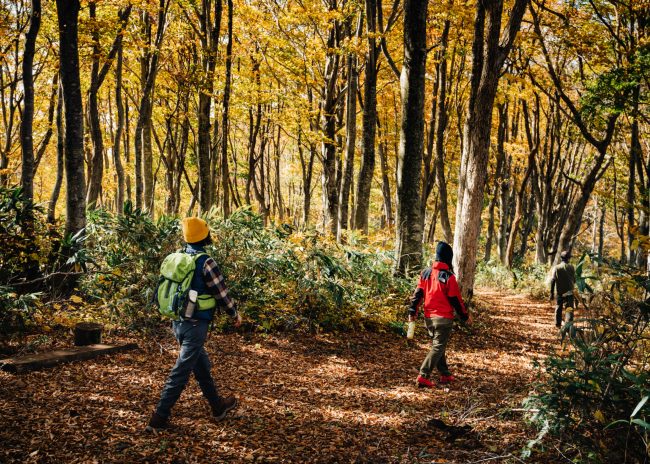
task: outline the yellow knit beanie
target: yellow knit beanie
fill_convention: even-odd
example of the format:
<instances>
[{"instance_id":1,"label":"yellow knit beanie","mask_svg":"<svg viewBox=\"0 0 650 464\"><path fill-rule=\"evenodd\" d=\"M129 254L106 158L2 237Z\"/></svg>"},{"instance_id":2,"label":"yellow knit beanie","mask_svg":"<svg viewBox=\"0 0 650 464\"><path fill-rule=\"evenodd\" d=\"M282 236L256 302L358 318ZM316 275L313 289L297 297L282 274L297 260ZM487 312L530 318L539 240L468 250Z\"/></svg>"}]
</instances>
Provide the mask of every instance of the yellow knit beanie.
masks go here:
<instances>
[{"instance_id":1,"label":"yellow knit beanie","mask_svg":"<svg viewBox=\"0 0 650 464\"><path fill-rule=\"evenodd\" d=\"M183 235L185 242L190 243L190 244L199 242L205 239L209 234L209 227L205 220L197 217L188 217L183 219L182 224Z\"/></svg>"}]
</instances>

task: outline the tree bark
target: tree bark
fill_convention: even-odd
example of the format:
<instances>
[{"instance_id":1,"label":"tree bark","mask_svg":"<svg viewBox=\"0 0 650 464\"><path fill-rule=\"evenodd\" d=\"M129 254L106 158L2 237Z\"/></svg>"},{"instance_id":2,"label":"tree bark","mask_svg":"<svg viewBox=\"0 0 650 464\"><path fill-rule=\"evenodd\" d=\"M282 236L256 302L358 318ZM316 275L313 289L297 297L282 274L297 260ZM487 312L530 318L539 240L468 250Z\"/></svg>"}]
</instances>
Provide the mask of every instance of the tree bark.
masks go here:
<instances>
[{"instance_id":1,"label":"tree bark","mask_svg":"<svg viewBox=\"0 0 650 464\"><path fill-rule=\"evenodd\" d=\"M227 0L228 13L228 22L227 26L228 30L228 41L226 49L225 77L223 103L222 124L221 157L221 172L222 204L224 217L228 217L231 212L230 187L230 177L228 157L229 123L229 111L231 91L232 67L233 18L233 4L232 0Z\"/></svg>"},{"instance_id":2,"label":"tree bark","mask_svg":"<svg viewBox=\"0 0 650 464\"><path fill-rule=\"evenodd\" d=\"M447 96L446 92L447 88L447 56L446 58L450 25L450 21L446 20L444 26L440 46L440 62L438 66L439 83L438 86L438 96L436 102L436 123L435 158L436 167L435 171L438 190L438 213L445 241L450 244L454 241L449 218L448 203L447 182L445 176L444 137L448 121Z\"/></svg>"},{"instance_id":3,"label":"tree bark","mask_svg":"<svg viewBox=\"0 0 650 464\"><path fill-rule=\"evenodd\" d=\"M25 39L22 68L23 74L22 78L23 82L24 102L20 131L22 154L21 184L23 191L24 198L30 201L33 201L33 183L35 167L33 140L34 96L34 86L33 65L36 41L40 27L41 21L41 4L40 0L32 0L32 7L30 17L30 26Z\"/></svg>"},{"instance_id":4,"label":"tree bark","mask_svg":"<svg viewBox=\"0 0 650 464\"><path fill-rule=\"evenodd\" d=\"M78 15L80 8L79 0L56 0L59 30L61 78L65 105L65 162L67 187L66 192L66 207L67 213L65 231L66 235L74 235L85 228L86 220L84 157L83 136L83 111L79 69L78 48Z\"/></svg>"},{"instance_id":5,"label":"tree bark","mask_svg":"<svg viewBox=\"0 0 650 464\"><path fill-rule=\"evenodd\" d=\"M368 234L368 223L370 196L375 164L375 144L377 121L377 57L380 50L377 44L376 36L377 26L377 0L365 0L367 23L367 50L365 62L364 101L362 125L362 152L361 165L357 183L356 202L354 224L355 229L361 230L364 234Z\"/></svg>"},{"instance_id":6,"label":"tree bark","mask_svg":"<svg viewBox=\"0 0 650 464\"><path fill-rule=\"evenodd\" d=\"M121 159L121 144L125 121L124 106L122 98L122 80L123 58L123 48L120 42L117 54L117 59L115 75L116 84L115 85L115 99L117 111L117 125L113 142L113 159L115 167L117 179L116 194L116 210L118 214L122 214L125 200L125 177L124 168Z\"/></svg>"},{"instance_id":7,"label":"tree bark","mask_svg":"<svg viewBox=\"0 0 650 464\"><path fill-rule=\"evenodd\" d=\"M397 176L396 273L405 275L420 268L422 261L422 247L423 227L421 216L420 176L423 158L425 81L426 65L426 27L428 0L405 0L404 11L404 58L401 77L402 115L399 145L399 154Z\"/></svg>"},{"instance_id":8,"label":"tree bark","mask_svg":"<svg viewBox=\"0 0 650 464\"><path fill-rule=\"evenodd\" d=\"M119 28L105 62L100 69L100 34L97 24L93 25L91 36L93 41L93 54L91 70L91 81L88 99L88 105L90 129L90 133L93 144L93 152L90 163L87 197L86 202L88 208L95 208L102 191L102 186L104 166L104 146L98 106L98 94L122 42L123 32L126 26L132 7L128 7L118 13ZM97 4L96 0L89 3L89 14L92 22L96 22L96 8Z\"/></svg>"},{"instance_id":9,"label":"tree bark","mask_svg":"<svg viewBox=\"0 0 650 464\"><path fill-rule=\"evenodd\" d=\"M156 36L154 42L151 47L153 51L145 53L142 60L142 91L139 106L139 112L136 127L135 145L136 159L136 207L140 198L140 207L152 214L153 210L154 193L153 158L151 134L152 118L152 102L158 68L160 50L166 27L166 21L169 4L169 0L159 0ZM149 14L145 12L145 24L150 28ZM140 161L141 171L138 170L138 158ZM137 177L141 176L141 185ZM140 195L137 194L140 189Z\"/></svg>"},{"instance_id":10,"label":"tree bark","mask_svg":"<svg viewBox=\"0 0 650 464\"><path fill-rule=\"evenodd\" d=\"M216 63L222 14L222 0L214 0L214 6L212 0L202 0L201 5L201 11L197 13L200 30L201 54L201 78L199 92L197 116L198 124L198 168L199 204L200 212L208 212L214 201L214 196L212 190L212 173L213 157L211 139L211 111L214 87L214 75Z\"/></svg>"},{"instance_id":11,"label":"tree bark","mask_svg":"<svg viewBox=\"0 0 650 464\"><path fill-rule=\"evenodd\" d=\"M336 157L336 126L337 86L340 57L336 50L338 45L339 25L337 20L333 20L328 33L327 46L328 52L326 58L324 77L324 86L322 91L320 128L323 138L321 152L323 166L322 175L323 197L323 214L325 229L336 237L338 210L339 206L338 201ZM335 10L336 4L330 4L330 10Z\"/></svg>"},{"instance_id":12,"label":"tree bark","mask_svg":"<svg viewBox=\"0 0 650 464\"><path fill-rule=\"evenodd\" d=\"M378 132L379 140L378 149L380 160L382 179L382 191L384 208L385 226L392 227L394 224L394 220L392 204L392 197L390 185L390 181L387 154L387 142L382 139L381 127L378 124Z\"/></svg>"},{"instance_id":13,"label":"tree bark","mask_svg":"<svg viewBox=\"0 0 650 464\"><path fill-rule=\"evenodd\" d=\"M353 184L354 164L356 141L357 123L356 125L357 111L358 71L357 67L358 63L357 57L355 52L351 52L347 57L348 79L346 98L346 133L345 158L341 188L340 192L339 205L337 235L337 241L340 242L342 231L348 228L350 192ZM363 14L360 12L355 36L359 37L361 32L363 21Z\"/></svg>"},{"instance_id":14,"label":"tree bark","mask_svg":"<svg viewBox=\"0 0 650 464\"><path fill-rule=\"evenodd\" d=\"M522 18L529 0L516 0L511 12L509 22L500 41L503 0L491 0L483 2L477 2L473 46L473 60L470 84L470 97L467 116L463 133L463 147L459 180L457 211L454 238L454 264L463 293L470 299L473 293L478 240L480 231L481 215L488 160L493 106L501 70L520 26Z\"/></svg>"},{"instance_id":15,"label":"tree bark","mask_svg":"<svg viewBox=\"0 0 650 464\"><path fill-rule=\"evenodd\" d=\"M48 224L54 224L56 217L56 208L63 180L64 172L64 136L63 103L63 96L61 84L59 84L56 111L57 144L56 171L56 177L55 182L48 205L47 220Z\"/></svg>"}]
</instances>

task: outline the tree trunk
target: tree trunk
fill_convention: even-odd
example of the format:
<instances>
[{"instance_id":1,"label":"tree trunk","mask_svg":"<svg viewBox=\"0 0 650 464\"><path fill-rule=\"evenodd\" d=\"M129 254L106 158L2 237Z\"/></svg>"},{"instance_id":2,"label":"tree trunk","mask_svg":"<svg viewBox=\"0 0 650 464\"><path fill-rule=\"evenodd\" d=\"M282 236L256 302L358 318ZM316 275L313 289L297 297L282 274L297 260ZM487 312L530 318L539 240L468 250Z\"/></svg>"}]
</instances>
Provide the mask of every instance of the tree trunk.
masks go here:
<instances>
[{"instance_id":1,"label":"tree trunk","mask_svg":"<svg viewBox=\"0 0 650 464\"><path fill-rule=\"evenodd\" d=\"M125 119L124 106L122 99L122 80L123 58L123 48L121 42L118 49L115 76L116 81L115 92L115 99L117 111L117 127L114 135L113 148L113 158L117 177L116 194L116 210L118 214L122 214L125 200L125 174L120 154L120 150Z\"/></svg>"},{"instance_id":2,"label":"tree trunk","mask_svg":"<svg viewBox=\"0 0 650 464\"><path fill-rule=\"evenodd\" d=\"M444 240L448 243L452 243L453 239L449 218L447 184L445 176L444 141L444 136L448 120L447 97L446 93L447 85L447 60L446 56L448 43L448 38L450 26L450 21L446 20L444 26L440 47L440 62L438 66L439 83L438 86L438 95L436 103L436 137L435 144L436 168L435 170L438 189L438 212L442 229L443 229Z\"/></svg>"},{"instance_id":3,"label":"tree trunk","mask_svg":"<svg viewBox=\"0 0 650 464\"><path fill-rule=\"evenodd\" d=\"M488 225L484 258L484 262L488 263L491 259L492 247L494 237L495 229L495 209L497 201L498 193L498 183L496 183L496 179L498 179L498 175L495 178L495 184L494 193L490 202L489 207L489 216Z\"/></svg>"},{"instance_id":4,"label":"tree trunk","mask_svg":"<svg viewBox=\"0 0 650 464\"><path fill-rule=\"evenodd\" d=\"M50 225L55 223L56 208L63 180L64 172L64 135L63 106L63 97L61 84L59 85L56 112L57 143L56 174L56 178L55 182L48 205L47 221Z\"/></svg>"},{"instance_id":5,"label":"tree trunk","mask_svg":"<svg viewBox=\"0 0 650 464\"><path fill-rule=\"evenodd\" d=\"M367 23L368 46L365 63L364 100L362 127L362 152L361 165L357 185L356 202L354 224L355 229L361 230L364 234L368 234L368 222L370 198L375 162L375 141L377 122L377 57L379 50L376 41L376 34L377 0L365 0Z\"/></svg>"},{"instance_id":6,"label":"tree trunk","mask_svg":"<svg viewBox=\"0 0 650 464\"><path fill-rule=\"evenodd\" d=\"M227 26L228 30L228 41L226 51L226 63L223 104L222 123L221 160L221 176L222 198L223 211L224 217L228 217L231 213L230 186L230 177L228 157L229 123L229 112L231 88L232 70L232 53L233 31L233 4L232 0L227 0L228 13L228 22Z\"/></svg>"},{"instance_id":7,"label":"tree trunk","mask_svg":"<svg viewBox=\"0 0 650 464\"><path fill-rule=\"evenodd\" d=\"M511 13L509 23L504 31L503 38L499 41L503 4L502 0L491 0L484 2L477 2L475 24L475 35L473 43L473 60L470 84L470 98L463 136L463 147L459 180L458 200L454 239L454 262L460 285L464 294L471 298L474 285L477 249L480 230L484 191L488 160L493 106L501 70L517 33L528 2L527 0L516 0Z\"/></svg>"},{"instance_id":8,"label":"tree trunk","mask_svg":"<svg viewBox=\"0 0 650 464\"><path fill-rule=\"evenodd\" d=\"M337 234L337 241L341 242L341 232L348 227L350 191L353 183L355 150L356 146L356 137L357 127L356 123L358 80L357 58L356 53L352 52L347 56L348 80L346 98L346 134L345 157L342 182L340 193ZM363 14L360 13L357 25L356 37L359 37L361 31L363 20Z\"/></svg>"},{"instance_id":9,"label":"tree trunk","mask_svg":"<svg viewBox=\"0 0 650 464\"><path fill-rule=\"evenodd\" d=\"M379 151L382 177L382 191L384 208L384 215L386 222L385 226L391 227L394 225L394 221L392 205L392 198L390 184L389 172L387 156L387 144L385 140L382 140L381 127L378 126L379 136L378 153Z\"/></svg>"},{"instance_id":10,"label":"tree trunk","mask_svg":"<svg viewBox=\"0 0 650 464\"><path fill-rule=\"evenodd\" d=\"M93 145L93 152L90 162L87 196L86 200L88 208L95 208L102 192L104 164L104 146L98 106L98 94L121 44L124 30L131 10L131 5L118 13L119 28L105 62L100 69L100 35L98 25L94 23L91 34L93 43L92 53L91 81L88 99L88 105L90 129L90 133ZM89 6L89 13L91 22L96 23L96 1L90 1Z\"/></svg>"},{"instance_id":11,"label":"tree trunk","mask_svg":"<svg viewBox=\"0 0 650 464\"><path fill-rule=\"evenodd\" d=\"M86 223L85 208L85 187L83 131L83 111L78 58L78 15L80 8L79 0L56 0L59 31L61 80L65 105L65 161L67 188L66 208L67 212L65 231L66 235L73 235L85 228Z\"/></svg>"},{"instance_id":12,"label":"tree trunk","mask_svg":"<svg viewBox=\"0 0 650 464\"><path fill-rule=\"evenodd\" d=\"M316 155L316 148L314 144L309 143L309 158L305 157L302 141L302 130L299 126L298 135L298 139L297 143L301 168L302 180L303 205L302 210L302 222L303 226L307 226L309 224L309 220L311 204L311 188L313 173L313 166Z\"/></svg>"},{"instance_id":13,"label":"tree trunk","mask_svg":"<svg viewBox=\"0 0 650 464\"><path fill-rule=\"evenodd\" d=\"M320 128L323 138L321 153L323 165L322 177L323 193L323 213L325 229L335 236L337 227L338 207L338 198L336 168L336 121L337 87L340 55L335 51L338 44L338 32L339 26L337 21L333 20L328 34L327 47L328 52L326 57L325 72L325 81L322 95Z\"/></svg>"},{"instance_id":14,"label":"tree trunk","mask_svg":"<svg viewBox=\"0 0 650 464\"><path fill-rule=\"evenodd\" d=\"M22 67L23 75L23 81L24 103L20 131L22 154L21 184L23 191L24 198L33 201L33 184L35 165L33 142L34 95L34 86L33 65L36 41L40 27L41 21L41 0L32 0L32 8L30 16L30 25L27 33L26 33Z\"/></svg>"},{"instance_id":15,"label":"tree trunk","mask_svg":"<svg viewBox=\"0 0 650 464\"><path fill-rule=\"evenodd\" d=\"M397 198L396 254L396 273L407 274L420 268L422 261L422 233L420 179L423 158L425 81L426 65L426 25L428 0L405 0L404 11L404 57L401 78L402 114L399 147Z\"/></svg>"},{"instance_id":16,"label":"tree trunk","mask_svg":"<svg viewBox=\"0 0 650 464\"><path fill-rule=\"evenodd\" d=\"M537 131L539 124L533 124L529 115L527 104L524 100L522 103L524 116L526 136L529 152L526 170L519 189L516 193L515 202L515 211L510 230L506 253L506 260L505 264L508 269L512 268L514 255L514 248L519 226L522 219L524 198L528 181L532 174L535 164L535 158L539 145L539 134ZM534 115L537 122L539 119L539 108L538 106ZM524 248L525 246L525 238L524 240Z\"/></svg>"},{"instance_id":17,"label":"tree trunk","mask_svg":"<svg viewBox=\"0 0 650 464\"><path fill-rule=\"evenodd\" d=\"M154 189L153 158L151 134L152 118L152 102L158 68L159 55L165 30L166 19L169 6L169 0L159 0L156 37L152 46L152 52L147 52L142 60L142 91L139 106L139 112L136 127L135 147L136 157L136 207L139 201L142 208L153 214ZM151 21L147 12L145 15L145 26L149 35L151 34L150 27ZM140 163L141 171L137 168Z\"/></svg>"},{"instance_id":18,"label":"tree trunk","mask_svg":"<svg viewBox=\"0 0 650 464\"><path fill-rule=\"evenodd\" d=\"M215 156L212 152L211 133L211 113L214 85L214 74L216 63L222 14L222 0L214 0L214 12L212 0L203 0L201 4L201 11L197 15L200 28L201 56L201 79L200 83L197 113L198 127L198 154L197 159L198 165L199 207L201 212L208 212L214 201L212 166Z\"/></svg>"}]
</instances>

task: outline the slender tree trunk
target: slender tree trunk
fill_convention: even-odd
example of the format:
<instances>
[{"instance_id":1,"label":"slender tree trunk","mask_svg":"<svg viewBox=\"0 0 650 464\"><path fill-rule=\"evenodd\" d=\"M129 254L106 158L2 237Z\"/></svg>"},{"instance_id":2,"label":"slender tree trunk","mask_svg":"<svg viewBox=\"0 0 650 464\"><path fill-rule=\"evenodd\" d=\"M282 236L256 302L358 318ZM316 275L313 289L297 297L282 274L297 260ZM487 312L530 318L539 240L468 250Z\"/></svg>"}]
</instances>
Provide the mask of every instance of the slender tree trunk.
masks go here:
<instances>
[{"instance_id":1,"label":"slender tree trunk","mask_svg":"<svg viewBox=\"0 0 650 464\"><path fill-rule=\"evenodd\" d=\"M633 140L629 151L628 168L628 180L626 200L627 226L627 242L628 249L627 261L630 265L635 262L635 251L632 245L635 238L635 199L636 181L635 177L636 157L637 156L635 143ZM635 128L633 122L632 133L632 137L634 137ZM637 138L638 136L638 125L637 128Z\"/></svg>"},{"instance_id":2,"label":"slender tree trunk","mask_svg":"<svg viewBox=\"0 0 650 464\"><path fill-rule=\"evenodd\" d=\"M323 137L321 152L323 166L322 175L323 197L323 212L325 229L329 231L332 235L336 236L338 212L339 205L338 201L336 156L337 152L336 141L336 122L337 86L340 56L336 51L338 43L338 23L335 19L330 26L327 43L328 52L326 57L325 72L325 82L322 95L321 108L321 122L320 127Z\"/></svg>"},{"instance_id":3,"label":"slender tree trunk","mask_svg":"<svg viewBox=\"0 0 650 464\"><path fill-rule=\"evenodd\" d=\"M298 140L297 142L301 167L302 179L302 194L303 198L302 217L302 222L303 226L307 226L309 222L311 203L311 189L313 173L313 166L316 155L316 147L313 143L309 143L309 155L306 159L302 142L302 129L299 127L298 134Z\"/></svg>"},{"instance_id":4,"label":"slender tree trunk","mask_svg":"<svg viewBox=\"0 0 650 464\"><path fill-rule=\"evenodd\" d=\"M98 84L99 74L100 44L99 29L96 23L96 1L89 1L89 12L90 20L92 24L91 33L93 43L92 52L91 81L91 87L88 97L88 117L90 134L93 144L93 152L90 158L90 165L88 171L88 186L86 202L89 209L94 209L101 192L103 172L103 159L104 149L99 117L98 100L99 85Z\"/></svg>"},{"instance_id":5,"label":"slender tree trunk","mask_svg":"<svg viewBox=\"0 0 650 464\"><path fill-rule=\"evenodd\" d=\"M603 253L604 247L604 227L606 215L606 210L605 206L602 206L600 212L599 226L598 239L598 255L599 259L602 259L604 255Z\"/></svg>"},{"instance_id":6,"label":"slender tree trunk","mask_svg":"<svg viewBox=\"0 0 650 464\"><path fill-rule=\"evenodd\" d=\"M354 165L356 142L356 123L358 80L357 59L356 54L353 52L347 56L348 80L346 99L346 134L345 159L342 182L340 193L337 235L337 241L341 242L341 234L343 230L348 228L349 205L351 187L353 183ZM360 35L364 16L360 14L357 27L356 36Z\"/></svg>"},{"instance_id":7,"label":"slender tree trunk","mask_svg":"<svg viewBox=\"0 0 650 464\"><path fill-rule=\"evenodd\" d=\"M65 161L67 188L66 211L67 209L65 235L73 235L85 228L86 221L84 157L83 136L83 110L79 70L78 47L78 16L80 5L78 0L56 0L59 30L61 80L65 105Z\"/></svg>"},{"instance_id":8,"label":"slender tree trunk","mask_svg":"<svg viewBox=\"0 0 650 464\"><path fill-rule=\"evenodd\" d=\"M497 201L498 194L498 184L495 184L494 195L493 195L489 205L489 216L487 233L485 251L484 262L488 263L491 259L491 255L492 249L495 230L495 209Z\"/></svg>"},{"instance_id":9,"label":"slender tree trunk","mask_svg":"<svg viewBox=\"0 0 650 464\"><path fill-rule=\"evenodd\" d=\"M230 186L230 176L228 158L229 120L229 112L231 88L232 70L232 53L233 31L233 4L232 0L227 0L228 30L228 41L226 51L226 63L223 104L222 125L221 162L221 173L222 199L223 211L224 217L228 217L231 213Z\"/></svg>"},{"instance_id":10,"label":"slender tree trunk","mask_svg":"<svg viewBox=\"0 0 650 464\"><path fill-rule=\"evenodd\" d=\"M371 190L375 164L375 144L377 121L377 56L380 50L377 44L376 36L377 0L365 0L367 23L368 48L366 56L364 90L364 102L362 128L362 152L361 165L357 185L356 202L354 224L355 229L361 230L364 234L368 234L368 221Z\"/></svg>"},{"instance_id":11,"label":"slender tree trunk","mask_svg":"<svg viewBox=\"0 0 650 464\"><path fill-rule=\"evenodd\" d=\"M396 259L396 271L400 274L407 274L419 268L422 262L422 239L423 235L421 213L420 175L423 157L425 81L426 65L426 25L428 0L405 0L404 11L404 58L401 77L402 115L399 148L397 196Z\"/></svg>"},{"instance_id":12,"label":"slender tree trunk","mask_svg":"<svg viewBox=\"0 0 650 464\"><path fill-rule=\"evenodd\" d=\"M445 241L452 244L453 236L449 219L448 204L447 182L445 176L444 136L448 120L447 97L446 93L447 85L447 60L446 56L448 43L448 38L450 26L450 21L446 19L441 39L440 62L438 66L439 83L438 86L438 97L436 103L436 138L435 142L436 170L435 168L439 199L438 208L438 212Z\"/></svg>"},{"instance_id":13,"label":"slender tree trunk","mask_svg":"<svg viewBox=\"0 0 650 464\"><path fill-rule=\"evenodd\" d=\"M379 139L378 150L380 158L381 171L382 175L382 191L384 208L384 214L386 221L386 226L391 227L394 225L394 219L392 205L392 199L387 154L387 145L386 141L382 139L381 129L378 125L378 131Z\"/></svg>"},{"instance_id":14,"label":"slender tree trunk","mask_svg":"<svg viewBox=\"0 0 650 464\"><path fill-rule=\"evenodd\" d=\"M115 99L117 111L117 127L114 135L113 148L113 158L117 177L116 196L116 211L120 214L122 214L125 200L125 175L120 153L121 144L125 121L124 106L122 99L122 80L123 58L123 48L121 43L117 55L117 59L115 75L116 82L115 91Z\"/></svg>"},{"instance_id":15,"label":"slender tree trunk","mask_svg":"<svg viewBox=\"0 0 650 464\"><path fill-rule=\"evenodd\" d=\"M56 107L60 85L59 84L59 72L57 70L52 79L52 85L48 110L47 122L48 126L45 134L39 145L35 156L34 175L35 176L54 132L55 118Z\"/></svg>"},{"instance_id":16,"label":"slender tree trunk","mask_svg":"<svg viewBox=\"0 0 650 464\"><path fill-rule=\"evenodd\" d=\"M538 131L539 125L532 123L529 114L527 104L523 101L523 109L527 142L529 151L527 167L519 189L516 193L515 200L515 211L510 230L506 254L506 260L505 265L510 269L513 264L515 243L518 232L519 225L522 219L524 206L524 196L526 192L527 183L531 176L535 165L535 158L539 145L539 135ZM539 106L534 114L537 122L539 119ZM525 236L523 246L525 250Z\"/></svg>"},{"instance_id":17,"label":"slender tree trunk","mask_svg":"<svg viewBox=\"0 0 650 464\"><path fill-rule=\"evenodd\" d=\"M141 205L147 211L153 214L154 190L153 157L151 133L152 121L152 103L158 68L160 50L166 27L166 21L169 4L169 0L159 0L156 36L152 47L153 51L145 55L142 64L142 80L143 84L136 127L136 138L135 142L136 160L136 202L137 204L138 176L142 175L141 198ZM138 171L138 156L140 156L142 171ZM147 12L146 17L150 27L150 20Z\"/></svg>"},{"instance_id":18,"label":"slender tree trunk","mask_svg":"<svg viewBox=\"0 0 650 464\"><path fill-rule=\"evenodd\" d=\"M93 144L93 152L90 161L87 197L86 201L88 208L95 208L102 193L102 189L105 151L99 113L98 96L101 87L116 55L122 43L122 35L130 14L131 6L126 8L118 13L119 28L105 63L100 67L100 36L98 26L94 24L91 35L93 42L93 54L91 72L91 82L88 99L88 105L90 133ZM96 1L90 1L89 6L89 14L92 22L96 22Z\"/></svg>"},{"instance_id":19,"label":"slender tree trunk","mask_svg":"<svg viewBox=\"0 0 650 464\"><path fill-rule=\"evenodd\" d=\"M63 182L64 170L64 138L63 101L62 87L59 83L56 113L57 143L56 172L56 177L55 182L48 205L47 220L49 224L55 224L56 208L61 188Z\"/></svg>"},{"instance_id":20,"label":"slender tree trunk","mask_svg":"<svg viewBox=\"0 0 650 464\"><path fill-rule=\"evenodd\" d=\"M213 98L214 80L214 74L216 63L222 14L222 0L214 0L214 11L212 11L213 4L212 0L203 0L201 4L201 12L198 16L198 22L200 26L202 80L198 100L198 154L197 158L198 164L199 207L201 212L207 212L213 204L215 197L213 190L213 176L212 167L217 154L213 154L211 139L211 111Z\"/></svg>"},{"instance_id":21,"label":"slender tree trunk","mask_svg":"<svg viewBox=\"0 0 650 464\"><path fill-rule=\"evenodd\" d=\"M33 140L34 96L34 86L33 65L36 41L40 27L41 21L41 0L32 0L32 7L30 17L30 25L25 40L25 46L23 56L22 71L24 99L23 111L20 129L22 156L21 184L23 191L24 197L29 200L33 200L33 183L35 167Z\"/></svg>"}]
</instances>

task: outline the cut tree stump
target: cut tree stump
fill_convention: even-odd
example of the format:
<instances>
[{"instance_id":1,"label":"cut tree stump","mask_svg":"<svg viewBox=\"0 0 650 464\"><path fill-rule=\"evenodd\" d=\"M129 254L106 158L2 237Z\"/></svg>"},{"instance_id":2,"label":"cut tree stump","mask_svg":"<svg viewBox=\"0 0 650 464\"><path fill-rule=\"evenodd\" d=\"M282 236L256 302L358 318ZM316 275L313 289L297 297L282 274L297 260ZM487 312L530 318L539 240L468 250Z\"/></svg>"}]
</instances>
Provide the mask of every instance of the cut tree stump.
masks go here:
<instances>
[{"instance_id":1,"label":"cut tree stump","mask_svg":"<svg viewBox=\"0 0 650 464\"><path fill-rule=\"evenodd\" d=\"M96 344L101 344L101 337L102 327L100 324L87 322L77 323L74 330L74 346L86 346Z\"/></svg>"},{"instance_id":2,"label":"cut tree stump","mask_svg":"<svg viewBox=\"0 0 650 464\"><path fill-rule=\"evenodd\" d=\"M14 373L19 373L56 365L64 362L79 361L94 358L100 355L136 349L137 345L133 343L116 346L99 344L91 345L66 349L61 349L37 354L4 359L0 360L0 369Z\"/></svg>"}]
</instances>

